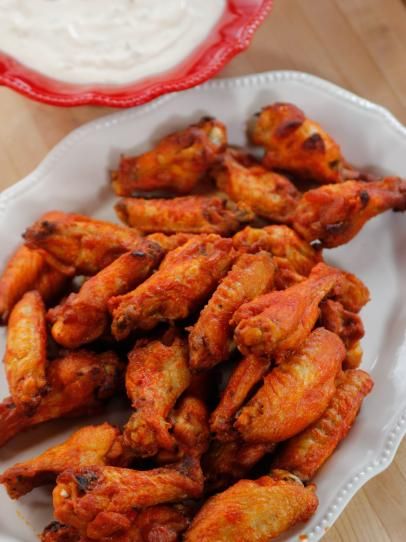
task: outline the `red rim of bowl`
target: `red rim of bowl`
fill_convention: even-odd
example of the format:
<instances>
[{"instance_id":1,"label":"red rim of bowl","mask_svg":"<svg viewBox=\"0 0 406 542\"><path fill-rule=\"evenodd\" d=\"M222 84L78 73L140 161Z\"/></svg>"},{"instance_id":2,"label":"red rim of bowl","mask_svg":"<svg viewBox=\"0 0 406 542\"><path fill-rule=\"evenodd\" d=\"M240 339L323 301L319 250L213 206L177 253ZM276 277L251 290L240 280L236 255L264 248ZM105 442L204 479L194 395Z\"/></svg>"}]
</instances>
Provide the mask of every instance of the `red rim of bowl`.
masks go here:
<instances>
[{"instance_id":1,"label":"red rim of bowl","mask_svg":"<svg viewBox=\"0 0 406 542\"><path fill-rule=\"evenodd\" d=\"M248 47L257 28L264 20L271 9L274 0L227 0L227 6L224 14L209 38L180 65L168 72L156 75L148 80L139 81L131 84L113 86L93 85L74 85L52 79L30 69L8 56L0 52L0 85L4 85L34 100L56 106L76 106L89 104L113 107L130 107L143 104L161 95L171 92L183 90L197 85L211 78L236 55Z\"/></svg>"}]
</instances>

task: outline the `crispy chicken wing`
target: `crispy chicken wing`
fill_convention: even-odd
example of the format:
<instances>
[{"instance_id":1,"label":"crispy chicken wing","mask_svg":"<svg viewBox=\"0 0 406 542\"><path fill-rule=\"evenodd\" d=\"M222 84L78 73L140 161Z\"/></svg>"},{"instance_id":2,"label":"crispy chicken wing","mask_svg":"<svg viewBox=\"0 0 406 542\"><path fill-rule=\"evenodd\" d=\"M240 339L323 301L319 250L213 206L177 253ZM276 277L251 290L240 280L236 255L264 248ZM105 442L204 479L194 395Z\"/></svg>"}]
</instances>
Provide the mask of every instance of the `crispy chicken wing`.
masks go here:
<instances>
[{"instance_id":1,"label":"crispy chicken wing","mask_svg":"<svg viewBox=\"0 0 406 542\"><path fill-rule=\"evenodd\" d=\"M309 241L320 240L325 247L331 248L339 246L348 242L357 234L368 220L381 213L390 209L397 211L406 211L406 181L393 177L388 177L380 181L368 182L350 180L338 185L329 185L308 191L302 197L292 218L292 224L295 230L304 238Z\"/></svg>"},{"instance_id":2,"label":"crispy chicken wing","mask_svg":"<svg viewBox=\"0 0 406 542\"><path fill-rule=\"evenodd\" d=\"M323 130L320 125L306 117L301 109L292 104L286 103L276 103L263 109L260 114L256 117L250 130L250 137L252 142L265 148L264 164L267 168L283 170L305 179L310 179L324 184L331 183L338 183L348 178L347 165L343 157L339 146L328 133Z\"/></svg>"},{"instance_id":3,"label":"crispy chicken wing","mask_svg":"<svg viewBox=\"0 0 406 542\"><path fill-rule=\"evenodd\" d=\"M225 491L211 498L207 501L194 519L184 538L185 542L269 542L299 522L308 520L317 508L318 502L314 486L305 487L298 479L283 471L275 471L269 476L265 476L255 480L241 480Z\"/></svg>"},{"instance_id":4,"label":"crispy chicken wing","mask_svg":"<svg viewBox=\"0 0 406 542\"><path fill-rule=\"evenodd\" d=\"M205 478L205 491L210 493L221 490L238 480L245 477L258 462L267 454L272 453L276 446L275 444L249 443L245 443L239 439L226 442L220 442L214 439L211 443L208 452L203 456L202 465Z\"/></svg>"},{"instance_id":5,"label":"crispy chicken wing","mask_svg":"<svg viewBox=\"0 0 406 542\"><path fill-rule=\"evenodd\" d=\"M170 424L167 418L176 401L190 383L190 372L188 366L188 355L186 342L177 336L171 339L164 336L162 342L158 340L137 343L129 355L129 363L126 374L126 389L135 411L130 418L124 429L124 442L133 450L135 455L145 457L155 455L159 449L171 450L175 447L176 442L173 436L169 434Z\"/></svg>"},{"instance_id":6,"label":"crispy chicken wing","mask_svg":"<svg viewBox=\"0 0 406 542\"><path fill-rule=\"evenodd\" d=\"M9 260L0 278L0 322L5 323L13 307L25 293L31 290L38 290L45 302L52 301L56 296L62 292L67 283L67 277L55 269L49 267L40 251L30 249L23 244L14 253Z\"/></svg>"},{"instance_id":7,"label":"crispy chicken wing","mask_svg":"<svg viewBox=\"0 0 406 542\"><path fill-rule=\"evenodd\" d=\"M140 237L136 230L111 223L97 220L77 214L54 211L44 215L25 232L24 236L27 245L31 248L42 249L45 256L50 265L69 275L78 274L93 275L111 263L122 254L131 250Z\"/></svg>"},{"instance_id":8,"label":"crispy chicken wing","mask_svg":"<svg viewBox=\"0 0 406 542\"><path fill-rule=\"evenodd\" d=\"M287 269L300 275L304 276L308 276L312 268L322 260L321 255L321 251L317 250L308 243L299 237L294 230L284 225L272 225L260 229L247 227L233 236L233 244L235 249L240 251L253 253L263 250L270 252L273 256L275 261L280 269Z\"/></svg>"},{"instance_id":9,"label":"crispy chicken wing","mask_svg":"<svg viewBox=\"0 0 406 542\"><path fill-rule=\"evenodd\" d=\"M119 459L122 449L119 437L120 433L118 429L107 423L97 426L87 426L75 432L63 443L47 450L35 458L15 465L4 472L0 477L0 483L4 484L10 497L16 499L29 492L36 487L55 481L56 476L68 468L75 468L98 465L115 464Z\"/></svg>"},{"instance_id":10,"label":"crispy chicken wing","mask_svg":"<svg viewBox=\"0 0 406 542\"><path fill-rule=\"evenodd\" d=\"M189 241L182 246L170 252L165 258L157 272L134 290L123 296L113 297L109 302L109 309L113 316L112 331L115 338L119 340L128 336L132 329L151 329L163 321L173 321L185 318L205 301L215 288L218 282L225 274L231 265L234 258L231 240L212 235L203 235Z\"/></svg>"},{"instance_id":11,"label":"crispy chicken wing","mask_svg":"<svg viewBox=\"0 0 406 542\"><path fill-rule=\"evenodd\" d=\"M257 164L247 167L237 159L240 153L228 150L223 156L219 165L215 167L213 174L219 189L224 192L235 202L244 202L255 214L268 220L284 223L288 220L295 208L300 197L300 193L292 183L285 177L277 173L269 171Z\"/></svg>"},{"instance_id":12,"label":"crispy chicken wing","mask_svg":"<svg viewBox=\"0 0 406 542\"><path fill-rule=\"evenodd\" d=\"M179 193L189 193L205 175L219 153L223 151L227 142L227 135L225 126L219 121L209 118L204 118L198 123L190 126L181 131L170 134L161 140L154 149L141 155L133 157L122 156L118 171L112 172L112 186L116 194L122 196L129 196L138 191L146 191L167 190Z\"/></svg>"},{"instance_id":13,"label":"crispy chicken wing","mask_svg":"<svg viewBox=\"0 0 406 542\"><path fill-rule=\"evenodd\" d=\"M242 203L236 204L231 201L215 196L187 196L170 199L157 199L123 198L116 204L115 209L118 216L127 226L134 227L144 233L163 232L167 234L178 233L216 233L223 236L227 236L237 231L243 223L252 221L254 216L249 207Z\"/></svg>"},{"instance_id":14,"label":"crispy chicken wing","mask_svg":"<svg viewBox=\"0 0 406 542\"><path fill-rule=\"evenodd\" d=\"M14 402L18 406L31 412L37 406L46 390L46 344L47 340L46 333L45 308L40 295L37 291L26 292L14 307L10 315L7 336L7 342L4 360L9 389Z\"/></svg>"},{"instance_id":15,"label":"crispy chicken wing","mask_svg":"<svg viewBox=\"0 0 406 542\"><path fill-rule=\"evenodd\" d=\"M77 528L81 535L98 541L128 531L136 518L139 509L165 503L176 502L189 498L199 498L203 489L203 477L198 461L189 459L181 463L168 468L163 467L145 471L140 471L108 466L67 470L59 476L53 494L55 516L59 521Z\"/></svg>"},{"instance_id":16,"label":"crispy chicken wing","mask_svg":"<svg viewBox=\"0 0 406 542\"><path fill-rule=\"evenodd\" d=\"M48 390L34 412L29 415L20 407L16 406L11 398L6 398L0 405L0 446L20 432L30 427L52 419L89 414L97 411L104 401L116 391L120 384L123 367L115 353L111 352L96 354L83 350L68 353L48 364L47 376Z\"/></svg>"},{"instance_id":17,"label":"crispy chicken wing","mask_svg":"<svg viewBox=\"0 0 406 542\"><path fill-rule=\"evenodd\" d=\"M369 375L363 371L358 369L345 371L341 374L337 382L337 389L330 402L329 406L319 419L301 433L282 445L275 462L277 468L288 469L304 481L311 480L324 463L331 455L341 440L345 438L355 420L365 396L372 390L373 382Z\"/></svg>"},{"instance_id":18,"label":"crispy chicken wing","mask_svg":"<svg viewBox=\"0 0 406 542\"><path fill-rule=\"evenodd\" d=\"M267 372L270 366L271 361L253 356L248 356L240 361L234 369L228 381L219 403L213 412L210 419L210 429L216 436L219 441L224 441L235 440L236 436L233 429L234 417L237 412L243 405L248 396L256 384L260 382Z\"/></svg>"},{"instance_id":19,"label":"crispy chicken wing","mask_svg":"<svg viewBox=\"0 0 406 542\"><path fill-rule=\"evenodd\" d=\"M232 324L237 325L235 332L235 340L239 349L244 355L253 354L259 356L268 356L272 354L278 356L283 356L285 352L296 349L308 336L315 324L319 316L319 305L336 284L341 271L321 263L312 269L309 278L296 285L281 291L271 292L241 306L236 312L232 320Z\"/></svg>"},{"instance_id":20,"label":"crispy chicken wing","mask_svg":"<svg viewBox=\"0 0 406 542\"><path fill-rule=\"evenodd\" d=\"M275 268L271 256L263 251L256 254L242 254L227 275L220 283L213 295L200 314L198 321L193 327L189 336L190 362L191 368L197 370L210 368L228 358L232 348L232 333L229 323L235 311L243 304L272 289Z\"/></svg>"},{"instance_id":21,"label":"crispy chicken wing","mask_svg":"<svg viewBox=\"0 0 406 542\"><path fill-rule=\"evenodd\" d=\"M335 379L345 357L345 348L340 338L333 333L321 327L311 333L296 353L276 367L264 378L264 384L249 402L240 412L234 425L244 440L248 442L262 442L269 443L282 441L295 435L304 429L311 423L319 418L327 406L335 391Z\"/></svg>"},{"instance_id":22,"label":"crispy chicken wing","mask_svg":"<svg viewBox=\"0 0 406 542\"><path fill-rule=\"evenodd\" d=\"M113 296L123 294L134 288L144 280L158 264L165 253L159 245L151 241L140 239L134 246L132 251L124 254L84 283L78 293L73 293L60 305L48 311L48 319L52 324L52 335L56 342L67 348L75 348L92 341L103 335L108 328L109 322L109 315L107 307L108 300Z\"/></svg>"}]
</instances>

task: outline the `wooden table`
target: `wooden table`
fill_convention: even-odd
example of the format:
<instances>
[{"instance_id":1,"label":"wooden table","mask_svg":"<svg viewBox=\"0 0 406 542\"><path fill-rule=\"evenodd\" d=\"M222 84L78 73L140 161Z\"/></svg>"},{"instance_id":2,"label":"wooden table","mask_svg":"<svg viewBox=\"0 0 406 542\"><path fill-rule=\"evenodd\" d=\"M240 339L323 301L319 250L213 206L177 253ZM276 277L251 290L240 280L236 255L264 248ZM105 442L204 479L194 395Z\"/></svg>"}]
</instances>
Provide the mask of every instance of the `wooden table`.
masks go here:
<instances>
[{"instance_id":1,"label":"wooden table","mask_svg":"<svg viewBox=\"0 0 406 542\"><path fill-rule=\"evenodd\" d=\"M257 33L249 50L232 61L221 75L231 76L276 69L295 69L319 75L389 108L402 122L406 122L406 2L399 0L275 0L273 13ZM107 109L88 107L69 109L59 109L31 102L5 89L0 89L0 189L9 186L30 172L62 137L84 122L109 113ZM404 441L391 467L366 485L351 502L341 517L325 536L324 542L402 542L406 540L406 441Z\"/></svg>"}]
</instances>

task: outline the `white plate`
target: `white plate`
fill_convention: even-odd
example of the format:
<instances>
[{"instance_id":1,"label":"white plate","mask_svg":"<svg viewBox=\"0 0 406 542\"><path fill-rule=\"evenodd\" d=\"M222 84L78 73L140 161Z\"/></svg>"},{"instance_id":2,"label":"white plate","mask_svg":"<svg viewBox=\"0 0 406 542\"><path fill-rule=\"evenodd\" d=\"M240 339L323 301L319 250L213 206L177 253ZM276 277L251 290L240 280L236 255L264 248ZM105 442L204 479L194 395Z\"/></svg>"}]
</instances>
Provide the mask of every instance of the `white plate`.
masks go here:
<instances>
[{"instance_id":1,"label":"white plate","mask_svg":"<svg viewBox=\"0 0 406 542\"><path fill-rule=\"evenodd\" d=\"M231 143L245 144L244 128L246 120L263 106L274 101L291 101L304 109L307 114L318 121L341 143L345 156L360 167L373 166L383 171L406 176L406 129L386 110L320 79L298 72L272 72L242 78L214 81L184 93L167 96L146 106L112 115L88 124L74 132L58 145L32 174L0 195L0 262L4 262L20 240L20 233L43 212L52 209L88 213L102 218L113 219L112 205L113 197L107 182L109 169L116 165L121 152L142 152L159 137L207 114L217 116L228 125ZM291 532L284 540L297 541L299 536L306 533L309 541L318 541L337 518L356 491L368 480L389 466L406 430L406 215L388 213L371 221L354 240L339 249L325 252L329 261L355 273L366 282L372 293L372 300L362 312L367 332L363 344L365 354L362 366L371 373L375 381L375 389L365 402L355 427L317 477L320 506L312 520ZM40 488L15 503L0 489L0 542L29 542L51 519L50 488ZM0 470L31 456L64 439L74 427L86 425L89 419L49 423L16 438L0 450ZM0 383L2 397L8 393L4 377ZM1 338L4 348L4 329Z\"/></svg>"}]
</instances>

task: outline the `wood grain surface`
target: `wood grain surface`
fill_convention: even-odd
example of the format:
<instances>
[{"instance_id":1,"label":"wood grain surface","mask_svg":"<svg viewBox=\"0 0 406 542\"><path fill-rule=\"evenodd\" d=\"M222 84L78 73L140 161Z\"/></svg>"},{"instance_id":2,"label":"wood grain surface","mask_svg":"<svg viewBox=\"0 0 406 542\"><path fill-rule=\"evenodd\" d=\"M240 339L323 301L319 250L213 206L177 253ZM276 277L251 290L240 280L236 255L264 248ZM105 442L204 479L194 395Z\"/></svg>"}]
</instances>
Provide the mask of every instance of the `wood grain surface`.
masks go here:
<instances>
[{"instance_id":1,"label":"wood grain surface","mask_svg":"<svg viewBox=\"0 0 406 542\"><path fill-rule=\"evenodd\" d=\"M219 76L233 76L275 69L295 69L321 76L385 106L393 112L401 122L406 123L406 2L399 0L275 0L273 12L257 33L249 50L233 60ZM108 114L111 110L92 107L61 109L34 103L6 89L0 88L0 189L9 186L30 172L56 143L74 128L89 120ZM391 467L367 484L350 503L340 518L324 537L324 542L406 542L406 442L404 440Z\"/></svg>"}]
</instances>

